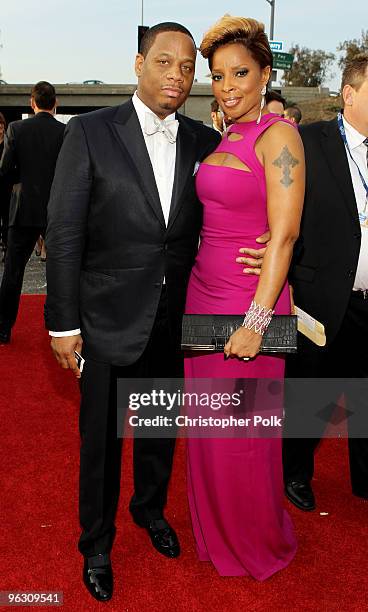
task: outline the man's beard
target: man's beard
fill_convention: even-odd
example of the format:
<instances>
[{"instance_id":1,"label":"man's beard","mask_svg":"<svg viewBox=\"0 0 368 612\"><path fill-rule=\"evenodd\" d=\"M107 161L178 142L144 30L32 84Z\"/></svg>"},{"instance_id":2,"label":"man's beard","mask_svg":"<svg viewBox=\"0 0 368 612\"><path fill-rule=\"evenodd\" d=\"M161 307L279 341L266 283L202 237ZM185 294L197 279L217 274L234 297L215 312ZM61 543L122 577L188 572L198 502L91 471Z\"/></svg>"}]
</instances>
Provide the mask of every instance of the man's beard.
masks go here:
<instances>
[{"instance_id":1,"label":"man's beard","mask_svg":"<svg viewBox=\"0 0 368 612\"><path fill-rule=\"evenodd\" d=\"M171 110L169 111L174 112L176 111L178 107L173 108L171 104L168 102L164 102L160 103L160 108L163 110Z\"/></svg>"}]
</instances>

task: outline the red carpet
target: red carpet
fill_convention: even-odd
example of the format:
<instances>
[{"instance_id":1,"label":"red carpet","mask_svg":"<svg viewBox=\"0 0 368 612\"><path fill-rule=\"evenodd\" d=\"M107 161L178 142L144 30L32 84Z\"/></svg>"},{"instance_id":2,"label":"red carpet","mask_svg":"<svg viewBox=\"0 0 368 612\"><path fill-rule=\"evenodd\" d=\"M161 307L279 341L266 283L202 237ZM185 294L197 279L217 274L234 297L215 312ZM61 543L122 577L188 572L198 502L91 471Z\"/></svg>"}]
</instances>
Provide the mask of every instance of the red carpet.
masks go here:
<instances>
[{"instance_id":1,"label":"red carpet","mask_svg":"<svg viewBox=\"0 0 368 612\"><path fill-rule=\"evenodd\" d=\"M127 509L132 483L130 454L132 444L126 443L121 501L117 521L118 532L113 552L116 588L113 600L107 604L94 603L81 583L81 558L77 550L79 528L77 516L78 438L78 390L72 375L59 369L52 356L42 319L44 296L24 296L11 345L0 347L1 415L2 436L1 451L1 555L0 590L64 591L64 611L97 610L102 609L131 612L235 612L240 611L263 612L292 610L326 612L341 610L355 611L368 610L367 566L368 503L351 496L349 487L346 440L326 440L319 449L315 485L319 510L308 515L290 507L300 545L296 558L287 569L260 585L250 578L220 578L209 564L199 562L196 557L187 508L183 441L178 443L167 514L180 536L183 551L179 560L167 560L152 549L145 533L131 523Z\"/></svg>"}]
</instances>

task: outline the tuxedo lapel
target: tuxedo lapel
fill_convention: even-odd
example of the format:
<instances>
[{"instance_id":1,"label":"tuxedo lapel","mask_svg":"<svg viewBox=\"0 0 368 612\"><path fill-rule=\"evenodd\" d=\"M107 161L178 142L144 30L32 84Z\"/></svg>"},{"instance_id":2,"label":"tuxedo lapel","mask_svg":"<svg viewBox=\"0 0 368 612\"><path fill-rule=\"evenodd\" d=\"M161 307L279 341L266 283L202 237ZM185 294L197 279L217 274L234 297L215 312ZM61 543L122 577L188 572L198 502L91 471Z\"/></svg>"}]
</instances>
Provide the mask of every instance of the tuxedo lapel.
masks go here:
<instances>
[{"instance_id":1,"label":"tuxedo lapel","mask_svg":"<svg viewBox=\"0 0 368 612\"><path fill-rule=\"evenodd\" d=\"M337 120L333 120L328 123L322 133L321 141L322 147L327 159L332 174L343 196L343 200L354 220L359 222L358 216L357 205L351 177L349 165L344 144L339 132Z\"/></svg>"},{"instance_id":2,"label":"tuxedo lapel","mask_svg":"<svg viewBox=\"0 0 368 612\"><path fill-rule=\"evenodd\" d=\"M193 174L194 167L196 160L196 135L195 131L191 130L179 115L178 117L179 123L178 133L176 145L176 157L174 181L168 225L169 230L183 204L185 192L189 182Z\"/></svg>"},{"instance_id":3,"label":"tuxedo lapel","mask_svg":"<svg viewBox=\"0 0 368 612\"><path fill-rule=\"evenodd\" d=\"M161 224L165 227L165 222L152 166L142 132L136 112L131 101L119 107L115 116L111 124L115 135L123 149L125 155L133 166L138 178L140 184L147 200Z\"/></svg>"}]
</instances>

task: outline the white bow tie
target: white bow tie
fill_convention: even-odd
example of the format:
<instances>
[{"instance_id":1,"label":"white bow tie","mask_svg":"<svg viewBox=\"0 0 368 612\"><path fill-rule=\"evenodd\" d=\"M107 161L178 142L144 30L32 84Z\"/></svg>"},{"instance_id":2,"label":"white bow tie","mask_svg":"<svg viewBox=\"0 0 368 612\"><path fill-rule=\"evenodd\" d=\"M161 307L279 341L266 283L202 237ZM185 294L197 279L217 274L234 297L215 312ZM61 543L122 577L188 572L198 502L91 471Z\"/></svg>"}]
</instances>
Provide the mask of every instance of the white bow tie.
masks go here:
<instances>
[{"instance_id":1,"label":"white bow tie","mask_svg":"<svg viewBox=\"0 0 368 612\"><path fill-rule=\"evenodd\" d=\"M166 137L171 144L176 142L178 127L179 123L178 120L165 120L163 121L154 115L150 113L145 113L145 119L144 132L148 135L152 135L158 132L162 132Z\"/></svg>"}]
</instances>

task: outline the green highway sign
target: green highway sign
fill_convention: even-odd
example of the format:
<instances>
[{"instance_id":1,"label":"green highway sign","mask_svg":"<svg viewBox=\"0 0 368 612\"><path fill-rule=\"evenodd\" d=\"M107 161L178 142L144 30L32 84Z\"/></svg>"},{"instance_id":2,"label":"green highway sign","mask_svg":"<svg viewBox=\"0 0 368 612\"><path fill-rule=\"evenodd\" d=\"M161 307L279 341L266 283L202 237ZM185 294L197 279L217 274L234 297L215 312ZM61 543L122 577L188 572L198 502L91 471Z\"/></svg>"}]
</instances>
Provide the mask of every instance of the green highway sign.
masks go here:
<instances>
[{"instance_id":1,"label":"green highway sign","mask_svg":"<svg viewBox=\"0 0 368 612\"><path fill-rule=\"evenodd\" d=\"M278 69L282 69L287 70L291 68L294 60L294 56L292 54L280 52L273 52L273 68Z\"/></svg>"}]
</instances>

